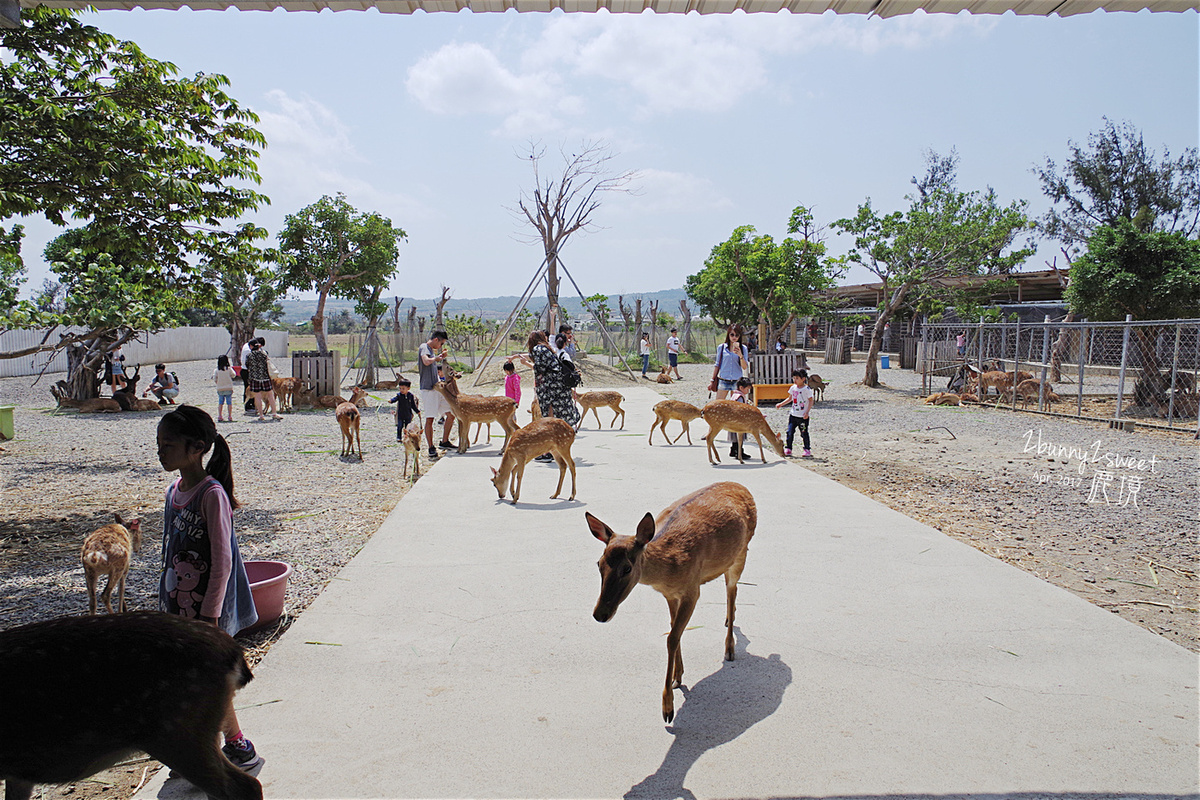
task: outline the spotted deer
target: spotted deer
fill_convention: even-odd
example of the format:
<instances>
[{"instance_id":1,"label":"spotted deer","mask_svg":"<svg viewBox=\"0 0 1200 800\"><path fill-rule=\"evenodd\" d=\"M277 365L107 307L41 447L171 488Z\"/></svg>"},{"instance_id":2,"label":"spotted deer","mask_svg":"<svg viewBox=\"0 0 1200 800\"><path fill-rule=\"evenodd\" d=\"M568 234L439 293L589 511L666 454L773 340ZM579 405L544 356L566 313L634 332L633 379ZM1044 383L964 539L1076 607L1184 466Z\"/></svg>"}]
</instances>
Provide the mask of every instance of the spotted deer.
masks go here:
<instances>
[{"instance_id":1,"label":"spotted deer","mask_svg":"<svg viewBox=\"0 0 1200 800\"><path fill-rule=\"evenodd\" d=\"M514 506L519 498L524 470L527 463L535 457L548 452L552 454L559 467L559 478L557 487L551 499L559 498L567 469L571 472L572 486L569 500L574 500L576 495L576 468L570 451L575 438L575 430L570 424L558 418L545 418L517 430L508 438L498 471L494 467L492 481L501 500L510 492Z\"/></svg>"},{"instance_id":2,"label":"spotted deer","mask_svg":"<svg viewBox=\"0 0 1200 800\"><path fill-rule=\"evenodd\" d=\"M765 454L761 437L765 435L769 443L775 450L779 456L783 458L783 444L779 435L772 430L760 410L750 404L729 400L715 400L704 406L701 415L710 428L706 441L710 463L721 463L714 443L717 436L723 430L738 434L753 434L759 446L761 462L766 463ZM738 447L738 463L744 463L743 450Z\"/></svg>"},{"instance_id":3,"label":"spotted deer","mask_svg":"<svg viewBox=\"0 0 1200 800\"><path fill-rule=\"evenodd\" d=\"M662 697L662 718L669 723L674 717L673 689L681 687L684 668L679 642L697 604L701 585L725 575L727 613L726 617L725 660L735 660L734 624L737 583L744 569L748 546L756 527L756 507L751 493L741 484L721 481L692 493L667 506L656 518L646 513L631 536L616 535L606 524L589 513L584 513L591 533L606 546L598 563L602 587L592 615L600 623L608 622L637 583L649 585L663 595L669 607L671 624L667 640L667 671Z\"/></svg>"},{"instance_id":4,"label":"spotted deer","mask_svg":"<svg viewBox=\"0 0 1200 800\"><path fill-rule=\"evenodd\" d=\"M669 399L661 401L654 406L655 420L650 429L649 442L652 446L653 432L659 427L670 445L686 434L690 446L692 443L690 437L690 422L701 417L701 410L693 405L682 401ZM682 432L672 441L666 431L666 423L671 420L679 420L682 425Z\"/></svg>"},{"instance_id":5,"label":"spotted deer","mask_svg":"<svg viewBox=\"0 0 1200 800\"><path fill-rule=\"evenodd\" d=\"M122 409L118 401L112 398L93 398L81 401L67 397L63 397L58 400L59 407L75 408L81 413L92 413L103 412L107 413L120 412Z\"/></svg>"},{"instance_id":6,"label":"spotted deer","mask_svg":"<svg viewBox=\"0 0 1200 800\"><path fill-rule=\"evenodd\" d=\"M420 477L419 466L419 460L421 449L421 427L415 422L404 428L401 436L405 452L405 460L402 475L407 474L408 463L411 455L413 463L412 481L415 482Z\"/></svg>"},{"instance_id":7,"label":"spotted deer","mask_svg":"<svg viewBox=\"0 0 1200 800\"><path fill-rule=\"evenodd\" d=\"M118 590L118 612L126 612L125 594L126 580L134 552L141 547L140 520L135 519L126 524L118 512L114 524L105 525L86 537L81 547L81 557L89 598L89 613L97 614L97 587L100 576L107 576L107 581L100 598L109 614L114 613L110 597L115 584Z\"/></svg>"},{"instance_id":8,"label":"spotted deer","mask_svg":"<svg viewBox=\"0 0 1200 800\"><path fill-rule=\"evenodd\" d=\"M582 411L580 419L580 427L586 414L590 410L596 418L598 427L603 427L597 412L599 407L607 407L614 411L614 417L610 424L611 429L619 416L621 420L621 429L623 430L625 422L625 412L620 405L624 398L619 392L608 390L597 390L581 394L577 399Z\"/></svg>"},{"instance_id":9,"label":"spotted deer","mask_svg":"<svg viewBox=\"0 0 1200 800\"><path fill-rule=\"evenodd\" d=\"M221 800L262 800L260 782L227 760L218 745L226 713L231 712L233 694L253 678L240 645L214 625L156 611L137 611L124 614L62 617L0 631L0 695L4 698L0 719L0 780L4 780L6 800L30 800L35 784L76 782L143 751L184 777L201 791Z\"/></svg>"},{"instance_id":10,"label":"spotted deer","mask_svg":"<svg viewBox=\"0 0 1200 800\"><path fill-rule=\"evenodd\" d=\"M447 380L436 383L434 388L446 401L458 422L458 453L465 453L470 445L470 424L478 422L498 422L504 429L507 441L501 450L502 454L508 446L508 440L519 427L516 421L516 404L511 398L504 396L485 396L460 394L456 380L461 375L451 375Z\"/></svg>"},{"instance_id":11,"label":"spotted deer","mask_svg":"<svg viewBox=\"0 0 1200 800\"><path fill-rule=\"evenodd\" d=\"M357 453L359 460L363 460L361 447L360 432L361 413L358 407L352 402L343 402L336 407L335 416L340 428L342 444L341 457L347 457L355 453L355 444L357 444Z\"/></svg>"}]
</instances>

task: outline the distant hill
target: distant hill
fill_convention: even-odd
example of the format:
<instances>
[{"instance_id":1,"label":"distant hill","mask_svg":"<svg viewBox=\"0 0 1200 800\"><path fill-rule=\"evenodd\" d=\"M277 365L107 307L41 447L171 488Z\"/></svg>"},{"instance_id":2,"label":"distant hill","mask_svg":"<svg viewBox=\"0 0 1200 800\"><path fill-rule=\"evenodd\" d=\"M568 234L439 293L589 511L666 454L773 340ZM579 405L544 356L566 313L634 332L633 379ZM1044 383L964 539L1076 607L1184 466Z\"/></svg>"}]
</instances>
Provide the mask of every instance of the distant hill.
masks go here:
<instances>
[{"instance_id":1,"label":"distant hill","mask_svg":"<svg viewBox=\"0 0 1200 800\"><path fill-rule=\"evenodd\" d=\"M451 298L443 312L448 315L466 314L480 316L486 319L505 319L519 300L519 296L501 296L497 297L465 299ZM649 301L661 302L662 311L677 315L679 301L687 298L683 288L647 293L632 293L624 295L626 304L631 306L635 297L643 297L643 312L647 312ZM316 299L289 299L281 302L284 312L284 322L291 324L307 322L315 311ZM431 317L436 309L437 299L422 299L402 298L401 311L402 318L406 317L409 308L415 305L419 316ZM327 317L346 309L353 313L355 304L351 301L331 298L326 302L325 313ZM582 312L582 305L577 296L571 297L562 295L561 305L571 317L578 317ZM532 298L527 305L531 312L536 313L545 306L545 296L541 295ZM611 295L608 300L609 307L617 316L617 295ZM384 301L392 303L392 298L385 296ZM695 314L695 303L692 307Z\"/></svg>"}]
</instances>

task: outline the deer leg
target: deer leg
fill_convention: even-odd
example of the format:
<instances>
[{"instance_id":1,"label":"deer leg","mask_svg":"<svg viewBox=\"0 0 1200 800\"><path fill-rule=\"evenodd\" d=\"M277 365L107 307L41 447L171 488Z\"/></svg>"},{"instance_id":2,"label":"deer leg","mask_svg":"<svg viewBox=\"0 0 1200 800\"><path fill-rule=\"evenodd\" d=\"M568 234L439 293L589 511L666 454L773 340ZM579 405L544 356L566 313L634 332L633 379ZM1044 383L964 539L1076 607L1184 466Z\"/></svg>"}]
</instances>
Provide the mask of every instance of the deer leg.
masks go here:
<instances>
[{"instance_id":1,"label":"deer leg","mask_svg":"<svg viewBox=\"0 0 1200 800\"><path fill-rule=\"evenodd\" d=\"M354 431L357 447L358 456L360 461L364 460L363 459L363 453L361 445L361 441L360 430L359 426L356 424Z\"/></svg>"},{"instance_id":2,"label":"deer leg","mask_svg":"<svg viewBox=\"0 0 1200 800\"><path fill-rule=\"evenodd\" d=\"M766 464L765 455L765 450L764 450L761 437L759 433L755 432L754 434L756 439L756 442L760 450L760 456L762 463Z\"/></svg>"},{"instance_id":3,"label":"deer leg","mask_svg":"<svg viewBox=\"0 0 1200 800\"><path fill-rule=\"evenodd\" d=\"M571 474L572 484L571 494L569 500L574 501L576 496L576 468L571 454L569 448L565 453L565 459Z\"/></svg>"},{"instance_id":4,"label":"deer leg","mask_svg":"<svg viewBox=\"0 0 1200 800\"><path fill-rule=\"evenodd\" d=\"M118 602L117 607L119 613L124 613L126 610L125 593L127 572L121 576L118 586Z\"/></svg>"},{"instance_id":5,"label":"deer leg","mask_svg":"<svg viewBox=\"0 0 1200 800\"><path fill-rule=\"evenodd\" d=\"M625 413L623 409L620 409L621 420L621 424L620 429L623 430L625 423ZM615 422L615 416L614 419Z\"/></svg>"},{"instance_id":6,"label":"deer leg","mask_svg":"<svg viewBox=\"0 0 1200 800\"><path fill-rule=\"evenodd\" d=\"M731 661L735 659L735 640L733 630L735 615L737 584L745 565L746 553L744 549L734 563L725 574L727 601L727 617L726 621L727 631L725 646L725 659Z\"/></svg>"},{"instance_id":7,"label":"deer leg","mask_svg":"<svg viewBox=\"0 0 1200 800\"><path fill-rule=\"evenodd\" d=\"M470 445L470 422L460 415L457 421L457 427L459 443L458 450L459 454L465 453Z\"/></svg>"},{"instance_id":8,"label":"deer leg","mask_svg":"<svg viewBox=\"0 0 1200 800\"><path fill-rule=\"evenodd\" d=\"M114 613L111 603L111 595L113 588L114 578L113 573L110 572L104 589L101 595L101 599L104 604L107 611L110 614Z\"/></svg>"},{"instance_id":9,"label":"deer leg","mask_svg":"<svg viewBox=\"0 0 1200 800\"><path fill-rule=\"evenodd\" d=\"M598 428L602 427L602 424L599 418L598 413L598 407L594 406L591 409L597 422Z\"/></svg>"},{"instance_id":10,"label":"deer leg","mask_svg":"<svg viewBox=\"0 0 1200 800\"><path fill-rule=\"evenodd\" d=\"M85 576L89 598L89 614L96 614L97 604L97 599L96 595L98 575L90 569L85 569Z\"/></svg>"},{"instance_id":11,"label":"deer leg","mask_svg":"<svg viewBox=\"0 0 1200 800\"><path fill-rule=\"evenodd\" d=\"M217 746L217 733L207 730L180 731L170 740L155 743L147 749L147 753L180 774L189 782L209 795L226 800L261 800L262 788L257 780L228 761Z\"/></svg>"},{"instance_id":12,"label":"deer leg","mask_svg":"<svg viewBox=\"0 0 1200 800\"><path fill-rule=\"evenodd\" d=\"M695 596L684 596L669 604L672 610L672 624L667 643L667 675L662 700L663 720L669 723L674 719L673 690L682 684L683 666L680 648L681 636L694 610L698 595L698 590Z\"/></svg>"},{"instance_id":13,"label":"deer leg","mask_svg":"<svg viewBox=\"0 0 1200 800\"><path fill-rule=\"evenodd\" d=\"M708 455L711 464L720 463L720 459L714 446L714 441L716 437L720 432L721 428L711 428L706 438L706 443Z\"/></svg>"},{"instance_id":14,"label":"deer leg","mask_svg":"<svg viewBox=\"0 0 1200 800\"><path fill-rule=\"evenodd\" d=\"M514 469L511 486L512 501L514 505L517 503L523 478L524 464L520 462Z\"/></svg>"},{"instance_id":15,"label":"deer leg","mask_svg":"<svg viewBox=\"0 0 1200 800\"><path fill-rule=\"evenodd\" d=\"M651 427L649 434L649 443L652 447L653 439L653 433L656 427L660 424L661 420L656 418ZM669 436L668 438L668 443L670 443ZM664 437L666 435L664 429Z\"/></svg>"}]
</instances>

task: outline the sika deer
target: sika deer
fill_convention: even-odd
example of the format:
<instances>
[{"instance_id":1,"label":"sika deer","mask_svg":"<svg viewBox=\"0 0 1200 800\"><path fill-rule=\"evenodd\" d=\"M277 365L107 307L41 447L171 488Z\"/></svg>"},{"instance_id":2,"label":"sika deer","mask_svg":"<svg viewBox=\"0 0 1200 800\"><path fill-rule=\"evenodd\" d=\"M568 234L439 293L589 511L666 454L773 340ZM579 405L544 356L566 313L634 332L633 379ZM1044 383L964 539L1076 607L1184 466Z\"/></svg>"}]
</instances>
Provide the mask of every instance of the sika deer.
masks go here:
<instances>
[{"instance_id":1,"label":"sika deer","mask_svg":"<svg viewBox=\"0 0 1200 800\"><path fill-rule=\"evenodd\" d=\"M1044 384L1037 380L1030 378L1023 381L1017 385L1014 391L1022 402L1022 408L1027 408L1031 402L1037 399L1040 393L1047 405L1058 402L1062 399L1053 391L1052 385L1048 383Z\"/></svg>"},{"instance_id":2,"label":"sika deer","mask_svg":"<svg viewBox=\"0 0 1200 800\"><path fill-rule=\"evenodd\" d=\"M582 411L580 419L580 427L587 412L591 410L597 420L598 427L602 427L598 413L598 407L607 407L615 411L614 417L610 425L611 429L619 416L621 420L621 428L623 431L625 420L625 413L620 404L624 398L619 392L608 390L600 390L587 392L578 396L577 401L581 407Z\"/></svg>"},{"instance_id":3,"label":"sika deer","mask_svg":"<svg viewBox=\"0 0 1200 800\"><path fill-rule=\"evenodd\" d=\"M66 397L62 397L58 401L59 407L68 407L78 409L79 413L114 412L120 412L122 409L118 401L112 398L93 398L81 401Z\"/></svg>"},{"instance_id":4,"label":"sika deer","mask_svg":"<svg viewBox=\"0 0 1200 800\"><path fill-rule=\"evenodd\" d=\"M813 392L814 397L814 401L819 401L823 400L824 391L828 384L818 375L814 373L808 376L807 385Z\"/></svg>"},{"instance_id":5,"label":"sika deer","mask_svg":"<svg viewBox=\"0 0 1200 800\"><path fill-rule=\"evenodd\" d=\"M107 574L107 581L101 597L107 611L112 614L111 594L115 583L118 588L118 612L126 612L125 595L126 580L133 554L141 545L140 520L134 519L126 525L119 514L114 514L115 524L103 526L85 538L81 550L81 557L89 598L89 613L96 614L97 604L96 591L99 577Z\"/></svg>"},{"instance_id":6,"label":"sika deer","mask_svg":"<svg viewBox=\"0 0 1200 800\"><path fill-rule=\"evenodd\" d=\"M638 525L634 536L619 536L591 513L584 513L592 534L607 546L598 563L602 582L593 617L603 623L611 619L621 603L638 583L651 586L666 598L672 622L667 641L667 663L666 680L662 695L662 715L667 723L674 719L673 689L680 687L684 670L679 642L699 598L700 586L724 574L727 602L725 660L736 658L733 633L737 584L745 565L748 545L756 527L756 507L751 493L741 484L725 482L710 485L684 497L667 507L655 519L648 512Z\"/></svg>"},{"instance_id":7,"label":"sika deer","mask_svg":"<svg viewBox=\"0 0 1200 800\"><path fill-rule=\"evenodd\" d=\"M516 405L512 399L504 396L481 396L460 394L456 381L458 375L453 375L446 380L436 383L434 389L441 394L454 414L458 424L458 453L465 453L470 445L470 424L477 422L498 422L504 429L507 438L502 454L508 445L508 440L519 427L515 419Z\"/></svg>"},{"instance_id":8,"label":"sika deer","mask_svg":"<svg viewBox=\"0 0 1200 800\"><path fill-rule=\"evenodd\" d=\"M736 434L753 434L759 446L762 462L766 463L761 435L765 435L779 456L783 458L783 444L778 434L774 432L760 410L750 404L729 400L716 400L707 404L700 414L710 426L706 441L710 463L721 463L714 442L715 438L723 429ZM738 447L738 463L744 463L743 450Z\"/></svg>"},{"instance_id":9,"label":"sika deer","mask_svg":"<svg viewBox=\"0 0 1200 800\"><path fill-rule=\"evenodd\" d=\"M415 482L420 477L419 466L419 458L421 450L421 427L414 422L404 429L402 433L402 440L405 452L405 460L402 475L406 474L410 455L413 462L412 482Z\"/></svg>"},{"instance_id":10,"label":"sika deer","mask_svg":"<svg viewBox=\"0 0 1200 800\"><path fill-rule=\"evenodd\" d=\"M690 422L700 417L702 412L695 406L679 400L664 400L654 406L654 411L656 418L650 429L649 442L652 446L653 432L659 427L670 445L687 434L688 444L692 444L690 437ZM675 440L671 440L665 429L666 423L671 420L681 420L682 430Z\"/></svg>"},{"instance_id":11,"label":"sika deer","mask_svg":"<svg viewBox=\"0 0 1200 800\"><path fill-rule=\"evenodd\" d=\"M575 437L575 429L563 420L555 418L544 418L514 432L508 440L501 461L499 470L493 468L493 483L500 499L504 499L506 491L511 491L514 506L519 498L525 465L533 458L547 452L553 455L560 471L558 484L551 500L559 497L567 469L570 469L572 480L570 500L574 500L576 495L576 469L570 449Z\"/></svg>"},{"instance_id":12,"label":"sika deer","mask_svg":"<svg viewBox=\"0 0 1200 800\"><path fill-rule=\"evenodd\" d=\"M674 379L669 375L670 366L663 366L660 371L660 373L656 378L656 383L663 384L670 384L674 382Z\"/></svg>"},{"instance_id":13,"label":"sika deer","mask_svg":"<svg viewBox=\"0 0 1200 800\"><path fill-rule=\"evenodd\" d=\"M213 625L155 611L142 611L116 615L64 617L0 631L0 778L5 781L7 800L28 800L36 783L64 783L82 779L137 752L144 752L176 771L201 790L223 800L262 800L262 790L258 781L229 762L218 747L220 732L235 691L253 678L238 643Z\"/></svg>"},{"instance_id":14,"label":"sika deer","mask_svg":"<svg viewBox=\"0 0 1200 800\"><path fill-rule=\"evenodd\" d=\"M355 443L357 443L357 453L360 461L363 460L361 448L360 431L361 413L356 405L352 402L343 402L336 407L335 416L340 427L342 443L341 457L347 457L355 453Z\"/></svg>"}]
</instances>

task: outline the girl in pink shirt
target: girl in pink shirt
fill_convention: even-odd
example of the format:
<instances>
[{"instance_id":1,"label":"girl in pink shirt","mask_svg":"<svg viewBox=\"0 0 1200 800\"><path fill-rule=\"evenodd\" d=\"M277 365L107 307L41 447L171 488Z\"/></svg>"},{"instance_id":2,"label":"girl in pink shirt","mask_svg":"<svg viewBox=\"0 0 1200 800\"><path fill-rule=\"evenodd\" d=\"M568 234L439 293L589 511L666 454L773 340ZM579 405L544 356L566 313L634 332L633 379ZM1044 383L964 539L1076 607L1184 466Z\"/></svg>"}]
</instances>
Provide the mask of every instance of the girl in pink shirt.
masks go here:
<instances>
[{"instance_id":1,"label":"girl in pink shirt","mask_svg":"<svg viewBox=\"0 0 1200 800\"><path fill-rule=\"evenodd\" d=\"M510 360L504 363L503 369L506 375L505 380L505 395L513 400L519 406L521 396L520 377L515 371L515 366Z\"/></svg>"}]
</instances>

